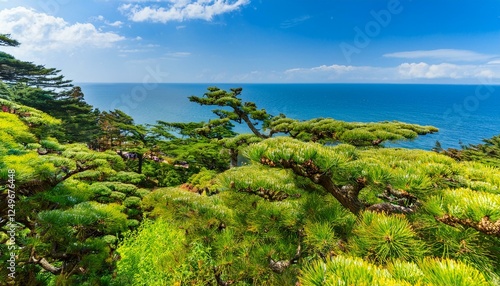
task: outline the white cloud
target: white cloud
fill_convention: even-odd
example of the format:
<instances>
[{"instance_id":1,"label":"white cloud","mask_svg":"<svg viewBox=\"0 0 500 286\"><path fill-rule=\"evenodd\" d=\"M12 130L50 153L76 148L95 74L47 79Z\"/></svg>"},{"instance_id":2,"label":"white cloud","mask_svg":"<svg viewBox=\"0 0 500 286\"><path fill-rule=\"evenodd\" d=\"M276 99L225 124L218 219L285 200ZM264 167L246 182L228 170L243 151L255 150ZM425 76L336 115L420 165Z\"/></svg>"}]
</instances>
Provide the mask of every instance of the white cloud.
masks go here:
<instances>
[{"instance_id":1,"label":"white cloud","mask_svg":"<svg viewBox=\"0 0 500 286\"><path fill-rule=\"evenodd\" d=\"M429 64L422 62L418 63L404 63L398 66L398 71L402 78L416 78L427 79L448 78L453 79L476 78L500 78L500 68L495 66L475 65L458 65L446 63L436 64Z\"/></svg>"},{"instance_id":2,"label":"white cloud","mask_svg":"<svg viewBox=\"0 0 500 286\"><path fill-rule=\"evenodd\" d=\"M122 26L124 23L120 21L110 22L106 21L105 23L110 26L114 27L118 27L118 28L122 27Z\"/></svg>"},{"instance_id":3,"label":"white cloud","mask_svg":"<svg viewBox=\"0 0 500 286\"><path fill-rule=\"evenodd\" d=\"M291 28L297 26L310 19L312 17L308 15L306 15L304 16L295 18L288 20L285 21L280 24L280 27L284 29Z\"/></svg>"},{"instance_id":4,"label":"white cloud","mask_svg":"<svg viewBox=\"0 0 500 286\"><path fill-rule=\"evenodd\" d=\"M415 59L435 59L443 61L459 62L464 61L485 61L492 58L497 57L497 55L493 55L483 54L468 50L450 49L437 49L433 50L420 50L410 51L391 53L385 54L384 57L396 58Z\"/></svg>"},{"instance_id":5,"label":"white cloud","mask_svg":"<svg viewBox=\"0 0 500 286\"><path fill-rule=\"evenodd\" d=\"M102 22L109 26L120 28L122 27L124 23L120 21L117 21L111 22L105 19L105 17L101 15L95 17L91 17L91 20Z\"/></svg>"},{"instance_id":6,"label":"white cloud","mask_svg":"<svg viewBox=\"0 0 500 286\"><path fill-rule=\"evenodd\" d=\"M210 21L216 16L234 11L247 4L250 3L250 0L170 0L166 7L161 7L157 5L151 6L145 6L137 4L124 4L120 6L119 10L130 18L129 19L135 22L145 22L145 21L166 23L172 21L179 21L179 22L191 19L198 19Z\"/></svg>"},{"instance_id":7,"label":"white cloud","mask_svg":"<svg viewBox=\"0 0 500 286\"><path fill-rule=\"evenodd\" d=\"M192 54L189 52L170 52L172 53L167 53L166 56L169 57L178 58L182 58L190 56Z\"/></svg>"},{"instance_id":8,"label":"white cloud","mask_svg":"<svg viewBox=\"0 0 500 286\"><path fill-rule=\"evenodd\" d=\"M496 79L500 79L500 65L459 65L447 63L435 64L430 64L423 62L417 63L403 63L398 66L386 67L371 66L333 65L329 66L325 65L309 68L294 68L286 70L284 74L289 81L297 80L301 81L322 82L326 82L330 81L337 82L399 82L421 80L438 80L451 81L462 80L467 81L476 80L481 78Z\"/></svg>"},{"instance_id":9,"label":"white cloud","mask_svg":"<svg viewBox=\"0 0 500 286\"><path fill-rule=\"evenodd\" d=\"M93 24L87 23L80 23L70 24L62 18L51 16L44 13L40 13L34 10L23 7L16 7L16 8L0 10L0 33L12 34L10 35L21 43L21 47L15 49L20 53L23 52L65 50L71 50L78 47L90 47L103 48L112 46L114 43L126 39L115 33L99 31Z\"/></svg>"},{"instance_id":10,"label":"white cloud","mask_svg":"<svg viewBox=\"0 0 500 286\"><path fill-rule=\"evenodd\" d=\"M500 64L500 59L495 59L493 60L488 62L487 64L496 65Z\"/></svg>"}]
</instances>

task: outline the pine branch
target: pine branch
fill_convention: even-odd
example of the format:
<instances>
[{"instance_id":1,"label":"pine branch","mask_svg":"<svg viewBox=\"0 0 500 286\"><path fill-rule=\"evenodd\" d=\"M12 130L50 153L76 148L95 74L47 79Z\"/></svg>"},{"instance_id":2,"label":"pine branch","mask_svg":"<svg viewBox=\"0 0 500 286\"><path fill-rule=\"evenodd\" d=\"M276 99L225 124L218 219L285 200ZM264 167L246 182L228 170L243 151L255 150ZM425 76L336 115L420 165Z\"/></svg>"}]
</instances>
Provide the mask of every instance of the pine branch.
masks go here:
<instances>
[{"instance_id":1,"label":"pine branch","mask_svg":"<svg viewBox=\"0 0 500 286\"><path fill-rule=\"evenodd\" d=\"M221 277L222 274L218 266L215 266L213 269L216 281L218 286L227 286L231 285L235 283L235 281L231 280L227 281L223 281Z\"/></svg>"},{"instance_id":2,"label":"pine branch","mask_svg":"<svg viewBox=\"0 0 500 286\"><path fill-rule=\"evenodd\" d=\"M472 228L480 232L488 235L492 235L500 238L500 219L495 222L490 220L489 216L483 217L480 222L476 222L470 219L462 219L446 214L441 217L436 217L436 220L451 226L456 227L459 225L469 228Z\"/></svg>"},{"instance_id":3,"label":"pine branch","mask_svg":"<svg viewBox=\"0 0 500 286\"><path fill-rule=\"evenodd\" d=\"M308 160L301 164L299 164L292 160L285 160L283 159L278 162L274 162L264 156L260 161L263 165L267 165L273 167L280 165L285 168L291 169L297 175L308 178L317 184L321 185L325 190L331 194L345 207L349 209L352 213L357 214L365 207L358 197L359 191L363 188L360 186L339 187L332 181L330 172L323 172L312 160Z\"/></svg>"},{"instance_id":4,"label":"pine branch","mask_svg":"<svg viewBox=\"0 0 500 286\"><path fill-rule=\"evenodd\" d=\"M367 210L379 212L394 213L403 213L405 214L414 213L416 209L420 204L417 198L411 194L403 190L395 190L389 183L383 193L378 195L378 197L387 201L389 201L385 203L375 204L368 207Z\"/></svg>"},{"instance_id":5,"label":"pine branch","mask_svg":"<svg viewBox=\"0 0 500 286\"><path fill-rule=\"evenodd\" d=\"M35 250L36 249L32 248L29 260L29 263L32 263L40 265L43 269L55 275L58 275L62 273L63 268L61 267L56 267L48 262L45 258L41 257L43 258L37 259L35 256Z\"/></svg>"},{"instance_id":6,"label":"pine branch","mask_svg":"<svg viewBox=\"0 0 500 286\"><path fill-rule=\"evenodd\" d=\"M265 199L271 202L280 201L282 201L290 197L290 195L282 191L276 191L268 189L261 187L255 190L250 187L246 187L248 188L242 188L237 191L242 192L244 192L250 194L256 195ZM298 194L293 196L296 197L301 196Z\"/></svg>"},{"instance_id":7,"label":"pine branch","mask_svg":"<svg viewBox=\"0 0 500 286\"><path fill-rule=\"evenodd\" d=\"M341 204L355 214L365 209L378 212L395 213L403 213L405 214L414 213L419 204L416 197L405 191L394 190L391 185L388 185L385 191L379 197L389 202L370 205L359 200L359 193L366 185L366 179L362 178L358 178L355 184L349 185L339 186L334 183L332 179L332 175L330 171L323 171L310 159L300 164L290 159L288 160L281 159L279 162L275 162L263 156L260 160L261 164L273 167L280 166L291 170L297 175L308 178L315 183L320 185L328 192L334 196Z\"/></svg>"},{"instance_id":8,"label":"pine branch","mask_svg":"<svg viewBox=\"0 0 500 286\"><path fill-rule=\"evenodd\" d=\"M301 248L301 237L303 236L302 231L303 230L299 230L299 236L297 249L295 254L293 258L289 260L285 260L275 261L270 255L269 258L269 266L271 270L277 273L281 273L283 272L293 264L297 264L300 257L302 253Z\"/></svg>"}]
</instances>

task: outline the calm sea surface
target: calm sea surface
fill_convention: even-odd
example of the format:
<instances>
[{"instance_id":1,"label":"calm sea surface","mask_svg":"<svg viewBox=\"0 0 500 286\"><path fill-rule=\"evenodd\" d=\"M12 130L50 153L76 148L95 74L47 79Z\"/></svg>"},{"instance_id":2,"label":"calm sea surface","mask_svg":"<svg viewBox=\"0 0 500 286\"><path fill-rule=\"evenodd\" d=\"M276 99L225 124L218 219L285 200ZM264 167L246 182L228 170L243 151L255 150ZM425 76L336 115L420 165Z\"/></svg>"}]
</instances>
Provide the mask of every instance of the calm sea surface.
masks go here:
<instances>
[{"instance_id":1,"label":"calm sea surface","mask_svg":"<svg viewBox=\"0 0 500 286\"><path fill-rule=\"evenodd\" d=\"M303 120L318 117L329 117L341 120L367 122L396 120L439 127L440 132L390 146L427 149L431 149L438 140L445 147L459 147L461 142L465 144L481 143L481 139L500 134L500 86L472 85L422 85L400 84L219 84L215 86L225 89L243 87L242 99L255 102L259 108L264 108L273 115L284 113L289 117ZM87 102L102 110L120 109L133 117L136 123L154 123L158 120L173 122L208 121L216 116L211 113L212 108L189 102L187 97L193 95L202 96L210 84L164 84L150 85L122 83L104 84L82 83L81 86ZM239 132L249 132L242 126L235 129Z\"/></svg>"}]
</instances>

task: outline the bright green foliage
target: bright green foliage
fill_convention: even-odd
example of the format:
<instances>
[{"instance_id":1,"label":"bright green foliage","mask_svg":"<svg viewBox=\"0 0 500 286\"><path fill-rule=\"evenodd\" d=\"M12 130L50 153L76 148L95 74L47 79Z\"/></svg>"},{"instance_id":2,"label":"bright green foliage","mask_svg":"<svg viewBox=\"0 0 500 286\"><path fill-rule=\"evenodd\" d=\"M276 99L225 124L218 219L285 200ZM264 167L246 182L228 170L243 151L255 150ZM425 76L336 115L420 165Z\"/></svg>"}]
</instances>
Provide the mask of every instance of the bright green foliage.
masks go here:
<instances>
[{"instance_id":1,"label":"bright green foliage","mask_svg":"<svg viewBox=\"0 0 500 286\"><path fill-rule=\"evenodd\" d=\"M179 162L185 162L189 164L189 168L196 170L195 174L202 168L206 168L212 170L222 171L228 169L228 154L221 152L221 146L214 142L208 142L204 140L201 140L196 142L185 142L181 145L177 145L175 149L171 149L167 152Z\"/></svg>"},{"instance_id":2,"label":"bright green foliage","mask_svg":"<svg viewBox=\"0 0 500 286\"><path fill-rule=\"evenodd\" d=\"M475 285L493 285L476 269L465 264L451 260L424 259L418 264L396 261L385 269L360 259L343 256L338 256L327 261L316 261L307 266L301 274L300 279L301 285L307 286L314 285L360 285L364 286L429 285L458 285L462 286Z\"/></svg>"},{"instance_id":3,"label":"bright green foliage","mask_svg":"<svg viewBox=\"0 0 500 286\"><path fill-rule=\"evenodd\" d=\"M53 127L61 123L61 121L50 116L45 113L33 108L4 99L0 99L0 106L4 106L8 109L10 113L17 114L19 119L26 123L32 128L43 126Z\"/></svg>"},{"instance_id":4,"label":"bright green foliage","mask_svg":"<svg viewBox=\"0 0 500 286\"><path fill-rule=\"evenodd\" d=\"M437 132L437 128L430 126L424 126L399 122L387 122L368 123L346 122L328 118L320 118L303 121L294 120L287 118L280 118L270 122L268 127L272 133L284 133L289 135L293 138L305 141L322 142L339 142L348 143L357 146L367 146L378 145L385 141L392 141L408 139L413 139L420 135Z\"/></svg>"},{"instance_id":5,"label":"bright green foliage","mask_svg":"<svg viewBox=\"0 0 500 286\"><path fill-rule=\"evenodd\" d=\"M250 191L259 189L266 190L272 190L274 193L268 193L268 199L271 200L275 199L278 200L280 196L285 198L289 196L296 196L302 192L302 191L297 185L290 171L282 170L267 170L263 167L257 166L247 166L234 170L228 170L219 177L220 183L223 186L230 186L231 190L243 192L252 192ZM267 172L267 176L262 176L262 172Z\"/></svg>"},{"instance_id":6,"label":"bright green foliage","mask_svg":"<svg viewBox=\"0 0 500 286\"><path fill-rule=\"evenodd\" d=\"M37 141L35 136L29 132L29 128L18 119L16 115L7 113L0 113L0 154L6 154L9 152L15 152L14 150L20 151L24 149L24 146Z\"/></svg>"},{"instance_id":7,"label":"bright green foliage","mask_svg":"<svg viewBox=\"0 0 500 286\"><path fill-rule=\"evenodd\" d=\"M294 180L289 171L269 170L267 176L256 176L265 169L257 166L249 166L230 170L215 179L215 185L226 186L226 182L243 178L248 182L243 187L257 187L282 182L283 191L289 192L291 196L283 201L270 202L263 196L249 194L245 191L235 192L236 185L227 189L221 186L220 193L210 196L206 196L180 189L159 189L146 196L143 201L143 207L150 211L149 216L170 220L171 224L185 231L188 239L193 242L203 238L205 248L209 246L211 256L202 262L216 267L222 281L239 281L244 284L271 285L288 285L295 279L297 268L293 266L278 275L269 268L269 259L288 261L292 259L296 253L298 244L301 244L302 250L312 257L327 255L341 250L343 231L351 228L356 219L333 200L317 194L305 192L300 186L315 189L302 179ZM302 243L300 236L314 232L319 236L318 224L328 224L332 237L326 238L327 234L315 239L304 238ZM193 178L193 182L204 182L200 179ZM338 237L333 237L333 232L339 232ZM324 238L328 239L327 244L323 243ZM286 183L290 180L297 183Z\"/></svg>"},{"instance_id":8,"label":"bright green foliage","mask_svg":"<svg viewBox=\"0 0 500 286\"><path fill-rule=\"evenodd\" d=\"M282 277L274 274L267 266L267 256L271 255L276 257L291 258L297 246L296 226L298 213L293 211L289 203L278 204L271 209L260 206L259 198L242 201L246 196L227 192L208 197L176 189L166 189L156 191L145 197L143 204L146 209L154 208L151 215L159 216L172 222L172 226L183 229L190 241L197 241L201 236L204 247L211 247L210 256L199 262L205 265L217 266L223 281L234 280L252 284L266 285L285 284L284 279L290 279L290 271ZM237 212L232 211L237 207L244 208ZM252 207L251 201L257 203L256 208ZM199 280L193 282L202 284L204 282ZM213 275L209 276L214 279Z\"/></svg>"},{"instance_id":9,"label":"bright green foliage","mask_svg":"<svg viewBox=\"0 0 500 286\"><path fill-rule=\"evenodd\" d=\"M132 233L128 236L120 244L117 251L121 257L117 264L118 268L117 275L114 285L142 285L146 286L163 285L175 285L175 282L181 282L182 277L179 277L176 272L180 265L179 261L182 261L185 247L186 240L183 232L173 227L165 220L159 219L153 222L151 221L146 221L140 226L135 235Z\"/></svg>"},{"instance_id":10,"label":"bright green foliage","mask_svg":"<svg viewBox=\"0 0 500 286\"><path fill-rule=\"evenodd\" d=\"M229 138L225 138L218 141L218 144L229 150L229 154L231 162L231 167L236 167L238 164L239 155L241 151L246 147L251 144L260 142L263 139L253 134L242 134Z\"/></svg>"},{"instance_id":11,"label":"bright green foliage","mask_svg":"<svg viewBox=\"0 0 500 286\"><path fill-rule=\"evenodd\" d=\"M135 194L136 190L137 192L138 187L132 184L128 184L119 182L104 182L102 183L97 183L99 184L108 187L110 190L115 191L116 191L127 194Z\"/></svg>"},{"instance_id":12,"label":"bright green foliage","mask_svg":"<svg viewBox=\"0 0 500 286\"><path fill-rule=\"evenodd\" d=\"M362 208L359 204L358 200L369 206L383 203L384 201L407 208L415 208L418 204L417 200L420 199L420 203L428 199L442 188L472 186L479 191L483 190L492 193L496 193L499 173L498 169L468 163L458 164L450 158L430 152L418 150L384 149L355 150L352 146L342 145L331 147L297 141L285 138L274 138L250 146L246 152L247 156L253 160L272 167L282 167L293 170L296 175L306 177L322 186L342 202L342 188L351 188L359 190L358 196L347 197L347 202L343 202L345 206L354 210ZM327 179L332 181L333 186L323 183Z\"/></svg>"},{"instance_id":13,"label":"bright green foliage","mask_svg":"<svg viewBox=\"0 0 500 286\"><path fill-rule=\"evenodd\" d=\"M59 121L37 110L7 101L0 102L16 113L0 112L0 175L3 181L8 179L8 170L15 170L16 209L18 256L17 285L39 285L43 280L62 285L92 285L109 283L114 265L113 250L116 239L123 232L139 224L137 218L142 218L142 212L139 207L140 201L136 194L145 195L144 188L139 192L138 187L127 183L138 183L144 181L144 176L122 172L124 164L122 159L113 152L100 152L92 151L82 144L65 145L50 137L39 136L40 127L59 125ZM113 190L121 191L127 207L112 199ZM7 189L1 188L1 209L7 209ZM0 248L0 259L5 259L9 253L3 239ZM6 233L4 229L6 214L2 214L0 237L4 237ZM3 279L6 269L1 269L0 273ZM109 178L115 182L105 182Z\"/></svg>"},{"instance_id":14,"label":"bright green foliage","mask_svg":"<svg viewBox=\"0 0 500 286\"><path fill-rule=\"evenodd\" d=\"M412 285L416 285L420 284L423 278L424 274L417 264L412 262L408 262L397 260L390 262L386 267L387 269L394 279L406 282Z\"/></svg>"},{"instance_id":15,"label":"bright green foliage","mask_svg":"<svg viewBox=\"0 0 500 286\"><path fill-rule=\"evenodd\" d=\"M123 201L123 205L128 208L138 207L139 206L141 202L141 198L132 196L127 198Z\"/></svg>"},{"instance_id":16,"label":"bright green foliage","mask_svg":"<svg viewBox=\"0 0 500 286\"><path fill-rule=\"evenodd\" d=\"M450 285L464 286L473 285L493 285L492 283L488 282L484 276L479 270L462 263L447 259L445 260L424 259L419 265L424 274L424 281L431 285L445 286Z\"/></svg>"},{"instance_id":17,"label":"bright green foliage","mask_svg":"<svg viewBox=\"0 0 500 286\"><path fill-rule=\"evenodd\" d=\"M304 239L305 244L309 246L311 253L317 253L319 256L324 257L337 254L342 251L339 244L341 243L340 239L336 236L334 228L333 223L324 221L320 221L318 222L312 222L305 224L304 229L305 238Z\"/></svg>"},{"instance_id":18,"label":"bright green foliage","mask_svg":"<svg viewBox=\"0 0 500 286\"><path fill-rule=\"evenodd\" d=\"M366 212L360 217L360 221L355 228L353 232L354 248L353 252L362 257L381 264L388 263L395 258L404 261L415 261L422 257L425 251L424 243L418 239L417 235L412 229L410 224L404 216L390 216L370 212Z\"/></svg>"},{"instance_id":19,"label":"bright green foliage","mask_svg":"<svg viewBox=\"0 0 500 286\"><path fill-rule=\"evenodd\" d=\"M403 285L405 284L392 278L388 271L370 263L358 258L353 258L341 256L337 256L326 262L320 261L313 262L311 265L307 266L301 274L300 281L303 286L316 285L358 285L365 286L372 285L376 286L389 285Z\"/></svg>"},{"instance_id":20,"label":"bright green foliage","mask_svg":"<svg viewBox=\"0 0 500 286\"><path fill-rule=\"evenodd\" d=\"M450 216L465 220L480 221L486 217L493 221L500 220L500 196L498 195L482 192L477 192L466 189L445 190L440 197L432 197L427 205L428 210L435 216L442 216L446 214Z\"/></svg>"}]
</instances>

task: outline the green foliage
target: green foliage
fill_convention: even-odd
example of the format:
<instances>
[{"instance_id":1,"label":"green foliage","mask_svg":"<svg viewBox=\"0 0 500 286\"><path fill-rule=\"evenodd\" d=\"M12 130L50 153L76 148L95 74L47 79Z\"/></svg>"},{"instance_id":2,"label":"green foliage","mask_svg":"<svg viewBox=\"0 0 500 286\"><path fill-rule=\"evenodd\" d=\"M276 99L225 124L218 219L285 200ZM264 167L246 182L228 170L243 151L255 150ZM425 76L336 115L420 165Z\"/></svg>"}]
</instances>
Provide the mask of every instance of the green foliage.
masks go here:
<instances>
[{"instance_id":1,"label":"green foliage","mask_svg":"<svg viewBox=\"0 0 500 286\"><path fill-rule=\"evenodd\" d=\"M179 261L184 259L183 255L185 246L186 239L183 232L174 228L165 220L159 219L155 221L144 221L143 223L135 233L130 233L119 245L117 251L122 258L117 262L117 276L114 285L173 285L177 282L180 283L182 278L175 274L180 265Z\"/></svg>"},{"instance_id":2,"label":"green foliage","mask_svg":"<svg viewBox=\"0 0 500 286\"><path fill-rule=\"evenodd\" d=\"M135 194L138 188L137 186L131 184L127 184L118 182L101 182L103 183L98 183L109 188L110 190L124 193L125 194Z\"/></svg>"},{"instance_id":3,"label":"green foliage","mask_svg":"<svg viewBox=\"0 0 500 286\"><path fill-rule=\"evenodd\" d=\"M338 256L325 262L321 261L316 261L305 267L299 279L302 285L306 286L313 285L373 285L375 286L398 285L493 285L476 269L465 264L451 260L439 260L428 258L416 264L406 262L396 261L386 269L357 258L342 256Z\"/></svg>"},{"instance_id":4,"label":"green foliage","mask_svg":"<svg viewBox=\"0 0 500 286\"><path fill-rule=\"evenodd\" d=\"M0 65L3 67L0 71L0 80L11 84L22 83L31 86L50 88L65 88L71 86L71 81L64 79L64 76L60 75L60 70L53 68L46 68L42 65L37 65L31 62L27 62L19 60L9 54L0 51ZM7 43L15 46L17 42L2 35L0 43Z\"/></svg>"},{"instance_id":5,"label":"green foliage","mask_svg":"<svg viewBox=\"0 0 500 286\"><path fill-rule=\"evenodd\" d=\"M229 170L219 176L220 184L224 187L230 186L231 190L243 192L250 190L256 190L260 188L267 190L271 190L276 191L277 196L279 191L282 196L298 196L302 191L297 185L293 176L290 171L280 170L275 169L271 170L266 170L264 167L256 165L251 165ZM263 171L267 173L267 176L262 176Z\"/></svg>"},{"instance_id":6,"label":"green foliage","mask_svg":"<svg viewBox=\"0 0 500 286\"><path fill-rule=\"evenodd\" d=\"M272 133L284 133L289 135L294 138L305 141L324 142L339 142L348 143L357 146L376 146L386 141L392 141L408 139L413 139L420 135L437 132L437 128L430 126L424 126L399 122L390 122L364 123L339 121L331 118L318 118L305 121L292 120L287 118L278 118L270 122L269 127Z\"/></svg>"},{"instance_id":7,"label":"green foliage","mask_svg":"<svg viewBox=\"0 0 500 286\"><path fill-rule=\"evenodd\" d=\"M7 100L0 98L0 105L8 108L11 113L16 114L18 118L32 128L32 132L33 131L39 135L44 135L36 132L37 128L40 128L41 126L52 127L59 125L61 121L43 112L33 108L20 104Z\"/></svg>"},{"instance_id":8,"label":"green foliage","mask_svg":"<svg viewBox=\"0 0 500 286\"><path fill-rule=\"evenodd\" d=\"M336 237L334 229L332 223L324 222L313 222L306 224L304 228L305 236L304 242L309 246L312 253L317 253L324 257L330 255L335 255L341 252L340 246L342 242Z\"/></svg>"},{"instance_id":9,"label":"green foliage","mask_svg":"<svg viewBox=\"0 0 500 286\"><path fill-rule=\"evenodd\" d=\"M424 281L432 285L443 285L441 286L450 285L464 286L473 285L491 285L480 271L466 264L447 259L443 260L438 260L427 258L422 261L419 265L420 268L424 274Z\"/></svg>"},{"instance_id":10,"label":"green foliage","mask_svg":"<svg viewBox=\"0 0 500 286\"><path fill-rule=\"evenodd\" d=\"M396 260L387 265L387 269L394 279L406 282L412 285L417 285L422 283L423 278L424 274L417 264L412 262L408 262Z\"/></svg>"},{"instance_id":11,"label":"green foliage","mask_svg":"<svg viewBox=\"0 0 500 286\"><path fill-rule=\"evenodd\" d=\"M461 219L476 221L480 221L484 218L487 217L493 221L500 220L500 196L498 195L482 192L477 192L466 189L455 189L453 190L446 190L438 197L434 197L430 199L427 208L433 216L442 216L446 214Z\"/></svg>"},{"instance_id":12,"label":"green foliage","mask_svg":"<svg viewBox=\"0 0 500 286\"><path fill-rule=\"evenodd\" d=\"M228 92L215 87L209 87L207 92L201 97L191 96L190 95L189 100L203 105L227 107L231 110L217 109L212 111L222 120L227 119L239 123L244 122L252 131L255 135L261 138L270 137L262 133L255 127L258 123L262 123L263 127L266 127L272 116L263 109L257 109L256 103L250 102L243 102L240 96L243 88L233 88Z\"/></svg>"},{"instance_id":13,"label":"green foliage","mask_svg":"<svg viewBox=\"0 0 500 286\"><path fill-rule=\"evenodd\" d=\"M353 232L354 247L353 251L358 255L380 264L387 263L396 259L404 261L415 261L422 257L425 251L425 247L422 241L419 240L416 233L412 229L410 223L402 216L390 216L370 212L364 212L359 221Z\"/></svg>"},{"instance_id":14,"label":"green foliage","mask_svg":"<svg viewBox=\"0 0 500 286\"><path fill-rule=\"evenodd\" d=\"M12 38L11 38L10 34L0 34L0 46L19 46L20 44L19 42Z\"/></svg>"},{"instance_id":15,"label":"green foliage","mask_svg":"<svg viewBox=\"0 0 500 286\"><path fill-rule=\"evenodd\" d=\"M142 174L140 174L133 172L120 171L115 174L114 174L107 178L108 181L113 181L131 184L137 185L143 183L145 180L146 176Z\"/></svg>"},{"instance_id":16,"label":"green foliage","mask_svg":"<svg viewBox=\"0 0 500 286\"><path fill-rule=\"evenodd\" d=\"M418 227L417 231L428 247L427 249L429 253L437 257L452 259L466 263L471 265L478 269L481 269L483 273L489 277L496 277L495 268L498 268L498 251L497 242L493 239L487 237L472 228L454 227L442 223L436 224L435 218L420 215L414 219L414 224Z\"/></svg>"},{"instance_id":17,"label":"green foliage","mask_svg":"<svg viewBox=\"0 0 500 286\"><path fill-rule=\"evenodd\" d=\"M23 147L28 145L28 144L36 142L36 137L29 131L28 126L24 124L18 119L16 115L7 113L0 113L0 154L6 154L10 150L21 150L25 148Z\"/></svg>"},{"instance_id":18,"label":"green foliage","mask_svg":"<svg viewBox=\"0 0 500 286\"><path fill-rule=\"evenodd\" d=\"M104 234L115 234L115 233L126 230L126 216L121 211L120 207L117 205L105 205L92 202L86 202L79 204L68 210L64 211L59 210L47 211L42 212L38 215L40 219L41 227L46 233L61 232L57 234L69 233L65 235L66 236L70 233L77 233L86 237L94 230ZM84 233L78 233L80 228L85 227Z\"/></svg>"},{"instance_id":19,"label":"green foliage","mask_svg":"<svg viewBox=\"0 0 500 286\"><path fill-rule=\"evenodd\" d=\"M141 198L132 196L127 198L123 201L123 205L128 208L138 207L139 206L141 202Z\"/></svg>"},{"instance_id":20,"label":"green foliage","mask_svg":"<svg viewBox=\"0 0 500 286\"><path fill-rule=\"evenodd\" d=\"M442 147L438 141L434 150L447 155L451 157L460 161L474 161L483 163L490 166L500 167L500 134L487 139L483 139L483 143L475 145L471 144L466 146L462 146L461 150L454 149L452 148L445 150Z\"/></svg>"},{"instance_id":21,"label":"green foliage","mask_svg":"<svg viewBox=\"0 0 500 286\"><path fill-rule=\"evenodd\" d=\"M119 201L120 202L124 200L125 200L126 196L127 195L121 192L116 191L112 191L110 195L109 194L109 198L115 201Z\"/></svg>"},{"instance_id":22,"label":"green foliage","mask_svg":"<svg viewBox=\"0 0 500 286\"><path fill-rule=\"evenodd\" d=\"M302 285L361 285L398 285L394 279L391 279L391 277L387 270L380 268L361 259L341 256L338 256L326 262L320 261L313 262L310 266L306 266L299 279Z\"/></svg>"}]
</instances>

